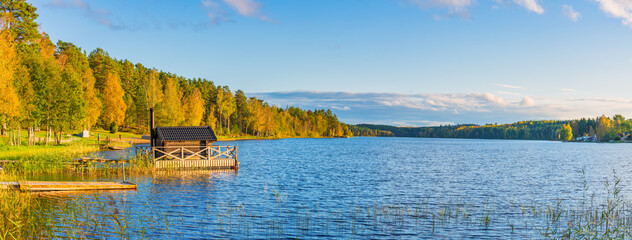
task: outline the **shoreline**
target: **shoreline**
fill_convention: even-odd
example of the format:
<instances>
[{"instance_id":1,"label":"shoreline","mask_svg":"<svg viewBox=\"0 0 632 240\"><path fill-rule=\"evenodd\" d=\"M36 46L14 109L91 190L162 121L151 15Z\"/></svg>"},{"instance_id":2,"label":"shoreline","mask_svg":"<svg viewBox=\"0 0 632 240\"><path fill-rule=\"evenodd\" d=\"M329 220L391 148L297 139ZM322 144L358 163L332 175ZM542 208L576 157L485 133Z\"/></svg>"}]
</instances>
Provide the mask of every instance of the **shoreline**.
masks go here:
<instances>
[{"instance_id":1,"label":"shoreline","mask_svg":"<svg viewBox=\"0 0 632 240\"><path fill-rule=\"evenodd\" d=\"M283 139L302 138L309 138L313 139L326 138L340 138L338 137L268 137L252 137L248 136L242 137L227 137L219 136L217 142L237 141L252 140L279 140ZM151 142L147 139L139 138L122 138L123 143L124 142L130 142L133 144L148 144Z\"/></svg>"}]
</instances>

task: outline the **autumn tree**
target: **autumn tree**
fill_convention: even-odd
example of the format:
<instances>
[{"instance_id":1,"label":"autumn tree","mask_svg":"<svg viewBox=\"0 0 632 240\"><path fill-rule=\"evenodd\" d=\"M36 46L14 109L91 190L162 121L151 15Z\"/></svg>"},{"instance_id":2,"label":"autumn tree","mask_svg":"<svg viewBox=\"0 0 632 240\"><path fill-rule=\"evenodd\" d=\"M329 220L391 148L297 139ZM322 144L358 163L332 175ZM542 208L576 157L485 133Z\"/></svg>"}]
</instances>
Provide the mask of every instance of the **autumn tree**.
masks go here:
<instances>
[{"instance_id":1,"label":"autumn tree","mask_svg":"<svg viewBox=\"0 0 632 240\"><path fill-rule=\"evenodd\" d=\"M102 112L102 104L101 100L97 97L96 93L96 89L94 87L96 80L94 77L91 69L87 69L84 73L82 77L83 91L83 97L87 104L86 111L86 122L85 127L89 130L95 125Z\"/></svg>"},{"instance_id":2,"label":"autumn tree","mask_svg":"<svg viewBox=\"0 0 632 240\"><path fill-rule=\"evenodd\" d=\"M217 100L218 110L220 114L220 123L222 120L226 120L227 134L230 134L230 116L234 113L236 109L236 105L234 97L228 86L224 86L222 87L218 87L217 94ZM223 124L220 124L220 128L221 128Z\"/></svg>"},{"instance_id":3,"label":"autumn tree","mask_svg":"<svg viewBox=\"0 0 632 240\"><path fill-rule=\"evenodd\" d=\"M163 98L162 85L158 78L158 74L155 70L151 70L148 75L147 83L145 87L146 89L147 99L147 103L149 108L155 108L157 104L161 102Z\"/></svg>"},{"instance_id":4,"label":"autumn tree","mask_svg":"<svg viewBox=\"0 0 632 240\"><path fill-rule=\"evenodd\" d=\"M60 143L59 132L63 127L67 104L66 94L63 90L67 87L63 82L60 66L55 57L55 47L46 34L43 34L39 41L39 63L42 71L40 76L36 76L32 73L32 77L37 77L35 78L38 101L36 102L40 124L43 124L47 128L46 143L48 144L48 139L51 139L56 132L58 135L57 142Z\"/></svg>"},{"instance_id":5,"label":"autumn tree","mask_svg":"<svg viewBox=\"0 0 632 240\"><path fill-rule=\"evenodd\" d=\"M2 16L0 24L0 123L2 123L3 132L6 128L8 123L16 118L20 113L20 105L14 84L15 72L17 68L17 54L12 32L8 29L9 20L4 16Z\"/></svg>"},{"instance_id":6,"label":"autumn tree","mask_svg":"<svg viewBox=\"0 0 632 240\"><path fill-rule=\"evenodd\" d=\"M238 119L238 124L240 133L245 131L243 127L245 119L249 118L251 113L249 112L247 98L245 94L242 90L237 90L235 93L236 115L237 121Z\"/></svg>"},{"instance_id":7,"label":"autumn tree","mask_svg":"<svg viewBox=\"0 0 632 240\"><path fill-rule=\"evenodd\" d=\"M204 118L203 123L204 121L204 125L211 126L212 129L217 129L217 121L218 123L216 116L216 107L213 105L209 105L209 107L205 109Z\"/></svg>"},{"instance_id":8,"label":"autumn tree","mask_svg":"<svg viewBox=\"0 0 632 240\"><path fill-rule=\"evenodd\" d=\"M88 57L89 65L93 72L95 79L96 79L95 83L95 87L99 92L103 92L106 85L107 78L110 73L116 72L114 61L110 57L108 53L101 48L97 48L90 53Z\"/></svg>"},{"instance_id":9,"label":"autumn tree","mask_svg":"<svg viewBox=\"0 0 632 240\"><path fill-rule=\"evenodd\" d=\"M72 91L73 95L68 96L74 103L71 105L73 109L67 120L76 121L72 119L82 119L82 128L90 130L92 126L96 124L97 120L101 113L101 102L94 87L96 80L94 77L87 58L80 48L69 42L58 41L57 46L57 59L63 72L64 84L69 83L71 88L64 92L68 93ZM82 97L75 99L78 96Z\"/></svg>"},{"instance_id":10,"label":"autumn tree","mask_svg":"<svg viewBox=\"0 0 632 240\"><path fill-rule=\"evenodd\" d=\"M174 126L178 125L183 122L184 118L182 114L181 105L181 95L178 84L175 78L168 77L166 80L164 88L164 93L161 108L158 109L159 114L159 122L164 126Z\"/></svg>"},{"instance_id":11,"label":"autumn tree","mask_svg":"<svg viewBox=\"0 0 632 240\"><path fill-rule=\"evenodd\" d=\"M612 126L611 120L607 117L604 115L602 115L602 116L598 118L596 132L598 138L601 139L602 139L607 136L607 135L609 131Z\"/></svg>"},{"instance_id":12,"label":"autumn tree","mask_svg":"<svg viewBox=\"0 0 632 240\"><path fill-rule=\"evenodd\" d=\"M0 12L4 14L4 18L9 17L13 20L9 23L7 28L11 30L11 40L14 40L18 42L26 42L39 39L40 35L38 31L38 25L35 21L39 16L35 13L37 9L30 4L25 1L27 0L2 0L0 3Z\"/></svg>"},{"instance_id":13,"label":"autumn tree","mask_svg":"<svg viewBox=\"0 0 632 240\"><path fill-rule=\"evenodd\" d=\"M125 119L125 112L127 107L123 98L124 92L119 81L119 77L115 73L111 72L106 75L106 76L103 88L103 103L104 103L102 116L103 122L107 126L117 126L122 125Z\"/></svg>"},{"instance_id":14,"label":"autumn tree","mask_svg":"<svg viewBox=\"0 0 632 240\"><path fill-rule=\"evenodd\" d=\"M255 97L251 97L248 102L248 106L249 110L252 114L252 118L248 119L248 125L252 125L253 130L253 134L254 136L256 131L256 136L261 136L261 132L262 132L264 128L265 118L263 110L262 101L258 99Z\"/></svg>"},{"instance_id":15,"label":"autumn tree","mask_svg":"<svg viewBox=\"0 0 632 240\"><path fill-rule=\"evenodd\" d=\"M204 100L200 91L196 87L192 92L184 99L182 108L185 119L185 125L190 126L199 126L202 122L204 111Z\"/></svg>"},{"instance_id":16,"label":"autumn tree","mask_svg":"<svg viewBox=\"0 0 632 240\"><path fill-rule=\"evenodd\" d=\"M562 141L571 141L573 137L573 130L570 124L564 124L560 132L560 137Z\"/></svg>"}]
</instances>

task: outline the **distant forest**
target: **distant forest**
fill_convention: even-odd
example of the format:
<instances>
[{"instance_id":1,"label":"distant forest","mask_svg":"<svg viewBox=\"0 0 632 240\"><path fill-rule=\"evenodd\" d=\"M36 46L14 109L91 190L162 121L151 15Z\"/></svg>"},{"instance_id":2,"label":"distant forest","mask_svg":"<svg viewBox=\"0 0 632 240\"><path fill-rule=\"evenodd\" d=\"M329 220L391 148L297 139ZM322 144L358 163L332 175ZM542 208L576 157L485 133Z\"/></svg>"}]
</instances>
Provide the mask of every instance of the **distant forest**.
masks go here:
<instances>
[{"instance_id":1,"label":"distant forest","mask_svg":"<svg viewBox=\"0 0 632 240\"><path fill-rule=\"evenodd\" d=\"M575 120L557 121L524 121L508 124L490 124L482 125L466 124L431 127L400 127L381 125L362 124L350 126L350 130L357 136L411 137L442 138L462 138L485 139L512 139L535 140L559 140L570 141L577 137L588 136L595 137L596 141L601 141L620 140L624 136L626 132L632 132L632 123L630 119L626 119L619 114L609 118L603 115L594 119L584 118Z\"/></svg>"},{"instance_id":2,"label":"distant forest","mask_svg":"<svg viewBox=\"0 0 632 240\"><path fill-rule=\"evenodd\" d=\"M189 79L126 60L113 58L103 49L98 48L88 53L72 43L61 41L53 43L46 34L38 31L36 8L24 0L2 0L0 4L0 123L3 134L19 134L18 129L29 129L29 138L35 129L48 130L58 136L63 132L70 132L98 127L114 131L123 130L142 133L148 132L148 108L155 108L158 126L185 126L210 125L221 135L250 135L264 137L327 137L352 135L346 125L338 121L337 116L329 110L305 110L294 107L280 107L268 104L261 99L246 96L242 90L233 91L227 86L216 85L213 81L202 79Z\"/></svg>"}]
</instances>

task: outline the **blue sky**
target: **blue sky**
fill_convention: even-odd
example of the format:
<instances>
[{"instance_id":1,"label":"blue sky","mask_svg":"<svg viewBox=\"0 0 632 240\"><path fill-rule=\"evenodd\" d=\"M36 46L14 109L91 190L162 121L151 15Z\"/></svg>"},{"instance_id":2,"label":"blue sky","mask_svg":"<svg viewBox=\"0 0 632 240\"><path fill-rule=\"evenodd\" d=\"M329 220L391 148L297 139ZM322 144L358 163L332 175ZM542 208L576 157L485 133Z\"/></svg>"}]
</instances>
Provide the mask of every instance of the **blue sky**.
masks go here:
<instances>
[{"instance_id":1,"label":"blue sky","mask_svg":"<svg viewBox=\"0 0 632 240\"><path fill-rule=\"evenodd\" d=\"M295 105L307 108L331 108L344 122L423 126L456 123L501 123L532 119L563 119L617 114L632 117L632 0L344 0L292 1L270 0L134 0L91 1L87 0L42 0L32 2L38 9L41 30L47 32L53 41L60 40L73 42L88 52L100 46L116 58L129 60L187 77L201 77L262 98L275 105Z\"/></svg>"}]
</instances>

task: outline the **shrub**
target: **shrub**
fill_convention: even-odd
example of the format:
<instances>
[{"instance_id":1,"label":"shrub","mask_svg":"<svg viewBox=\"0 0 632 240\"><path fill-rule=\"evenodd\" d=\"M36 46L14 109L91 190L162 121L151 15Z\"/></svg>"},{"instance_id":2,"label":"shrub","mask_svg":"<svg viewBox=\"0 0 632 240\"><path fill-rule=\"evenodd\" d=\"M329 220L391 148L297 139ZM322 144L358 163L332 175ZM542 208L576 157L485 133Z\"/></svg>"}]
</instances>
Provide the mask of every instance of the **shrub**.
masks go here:
<instances>
[{"instance_id":1,"label":"shrub","mask_svg":"<svg viewBox=\"0 0 632 240\"><path fill-rule=\"evenodd\" d=\"M114 133L118 132L118 125L114 123L112 123L110 127L110 133Z\"/></svg>"}]
</instances>

